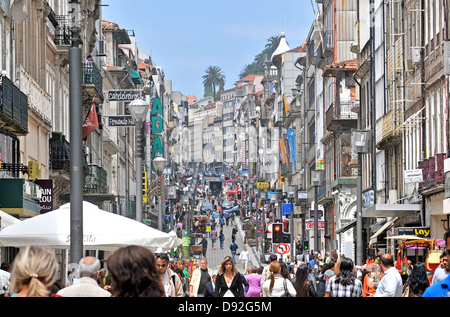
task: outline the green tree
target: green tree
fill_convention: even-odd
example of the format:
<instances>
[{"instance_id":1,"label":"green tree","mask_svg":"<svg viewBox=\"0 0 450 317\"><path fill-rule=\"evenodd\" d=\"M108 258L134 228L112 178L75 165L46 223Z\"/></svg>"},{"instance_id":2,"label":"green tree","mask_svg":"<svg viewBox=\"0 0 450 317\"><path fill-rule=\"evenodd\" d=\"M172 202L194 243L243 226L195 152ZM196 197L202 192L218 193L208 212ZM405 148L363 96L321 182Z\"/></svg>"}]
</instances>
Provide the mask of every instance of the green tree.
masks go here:
<instances>
[{"instance_id":1,"label":"green tree","mask_svg":"<svg viewBox=\"0 0 450 317\"><path fill-rule=\"evenodd\" d=\"M222 71L220 67L216 66L208 66L205 71L205 75L202 76L203 80L203 83L205 91L205 95L210 92L212 89L214 100L216 100L216 87L221 87L219 88L223 90L223 88L225 84L225 80L226 78Z\"/></svg>"},{"instance_id":2,"label":"green tree","mask_svg":"<svg viewBox=\"0 0 450 317\"><path fill-rule=\"evenodd\" d=\"M267 41L264 49L260 53L255 56L254 61L250 64L245 65L239 75L240 79L252 74L260 74L258 75L264 74L264 63L266 55L269 59L278 46L281 38L281 36L271 36Z\"/></svg>"}]
</instances>

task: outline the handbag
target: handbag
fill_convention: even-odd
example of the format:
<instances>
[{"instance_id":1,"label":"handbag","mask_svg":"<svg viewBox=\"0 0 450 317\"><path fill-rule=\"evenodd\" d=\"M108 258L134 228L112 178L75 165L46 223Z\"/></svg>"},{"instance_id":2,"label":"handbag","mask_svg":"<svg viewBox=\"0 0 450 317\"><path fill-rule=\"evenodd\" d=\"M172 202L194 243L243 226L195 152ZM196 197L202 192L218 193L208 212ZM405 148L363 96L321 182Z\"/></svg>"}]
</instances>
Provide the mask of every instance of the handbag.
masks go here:
<instances>
[{"instance_id":1,"label":"handbag","mask_svg":"<svg viewBox=\"0 0 450 317\"><path fill-rule=\"evenodd\" d=\"M402 297L409 297L409 292L410 288L409 284L408 284L402 294Z\"/></svg>"},{"instance_id":2,"label":"handbag","mask_svg":"<svg viewBox=\"0 0 450 317\"><path fill-rule=\"evenodd\" d=\"M284 289L284 293L283 296L280 297L292 297L288 291L287 288L286 279L284 279L283 282Z\"/></svg>"}]
</instances>

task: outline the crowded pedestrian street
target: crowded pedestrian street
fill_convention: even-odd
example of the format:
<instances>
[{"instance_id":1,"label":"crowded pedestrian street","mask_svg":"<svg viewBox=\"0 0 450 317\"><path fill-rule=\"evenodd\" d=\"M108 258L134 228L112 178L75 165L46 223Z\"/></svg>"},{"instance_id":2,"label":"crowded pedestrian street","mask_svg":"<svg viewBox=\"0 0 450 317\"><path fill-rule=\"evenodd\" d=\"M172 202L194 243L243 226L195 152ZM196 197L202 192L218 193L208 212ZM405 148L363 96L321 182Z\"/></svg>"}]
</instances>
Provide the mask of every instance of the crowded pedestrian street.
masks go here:
<instances>
[{"instance_id":1,"label":"crowded pedestrian street","mask_svg":"<svg viewBox=\"0 0 450 317\"><path fill-rule=\"evenodd\" d=\"M145 313L168 306L166 313L265 312L290 313L286 305L294 304L303 313L301 298L307 298L315 309L330 308L321 302L354 298L364 301L364 314L385 298L414 301L417 297L450 298L450 0L247 0L243 1L53 0L1 0L0 5L0 196L0 304L24 297L91 298L147 298ZM158 297L177 304L160 305ZM71 312L72 305L54 313Z\"/></svg>"}]
</instances>

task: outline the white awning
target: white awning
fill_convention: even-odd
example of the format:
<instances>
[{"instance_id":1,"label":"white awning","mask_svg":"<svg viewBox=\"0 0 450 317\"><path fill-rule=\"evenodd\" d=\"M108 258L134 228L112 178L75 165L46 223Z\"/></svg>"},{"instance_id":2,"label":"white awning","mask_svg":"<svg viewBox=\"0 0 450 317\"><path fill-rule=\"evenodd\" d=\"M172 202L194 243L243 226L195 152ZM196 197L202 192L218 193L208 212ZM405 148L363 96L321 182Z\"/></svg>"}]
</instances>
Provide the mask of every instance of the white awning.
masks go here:
<instances>
[{"instance_id":1,"label":"white awning","mask_svg":"<svg viewBox=\"0 0 450 317\"><path fill-rule=\"evenodd\" d=\"M372 244L376 242L378 236L386 231L392 227L399 218L400 217L394 217L388 221L374 234L370 237L369 243Z\"/></svg>"},{"instance_id":2,"label":"white awning","mask_svg":"<svg viewBox=\"0 0 450 317\"><path fill-rule=\"evenodd\" d=\"M362 217L401 217L407 215L416 213L422 211L422 206L418 204L375 204L363 209L362 212Z\"/></svg>"}]
</instances>

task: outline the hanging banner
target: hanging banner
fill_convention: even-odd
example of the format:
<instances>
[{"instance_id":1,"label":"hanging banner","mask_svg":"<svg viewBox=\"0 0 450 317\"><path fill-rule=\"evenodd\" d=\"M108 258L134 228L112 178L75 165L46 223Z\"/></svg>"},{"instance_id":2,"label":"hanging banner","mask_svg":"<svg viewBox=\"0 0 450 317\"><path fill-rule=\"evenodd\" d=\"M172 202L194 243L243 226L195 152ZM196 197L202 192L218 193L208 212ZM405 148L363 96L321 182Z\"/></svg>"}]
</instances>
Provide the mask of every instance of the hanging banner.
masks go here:
<instances>
[{"instance_id":1,"label":"hanging banner","mask_svg":"<svg viewBox=\"0 0 450 317\"><path fill-rule=\"evenodd\" d=\"M296 164L295 145L295 130L287 130L287 136L289 144L291 157L292 159L294 170L296 170Z\"/></svg>"}]
</instances>

